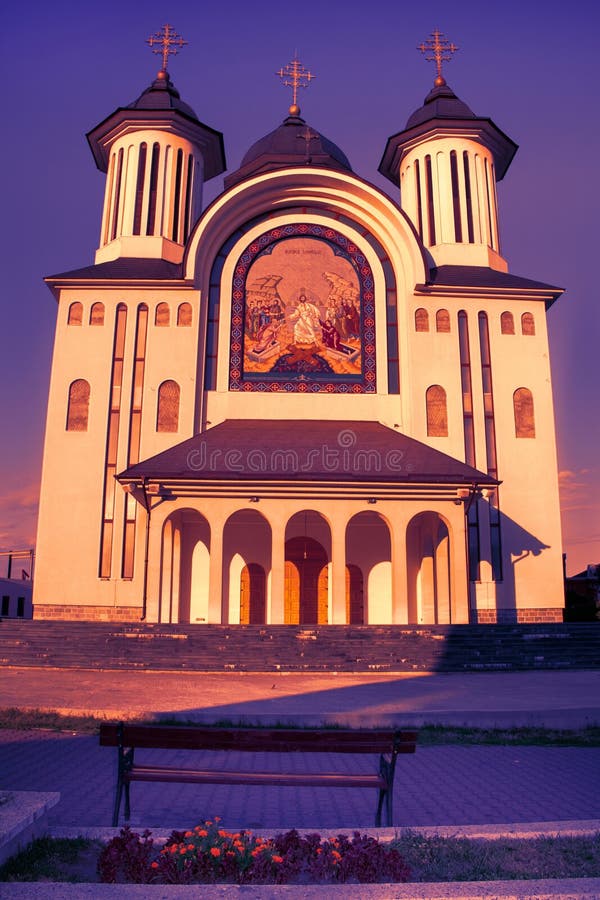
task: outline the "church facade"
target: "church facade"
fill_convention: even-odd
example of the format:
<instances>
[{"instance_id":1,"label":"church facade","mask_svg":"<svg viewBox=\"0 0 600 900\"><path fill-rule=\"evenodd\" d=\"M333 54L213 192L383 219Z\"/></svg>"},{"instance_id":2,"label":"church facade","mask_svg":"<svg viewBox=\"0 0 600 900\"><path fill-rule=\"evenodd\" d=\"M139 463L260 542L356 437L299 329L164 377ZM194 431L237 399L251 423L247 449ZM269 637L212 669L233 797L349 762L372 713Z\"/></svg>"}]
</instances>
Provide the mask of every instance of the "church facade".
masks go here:
<instances>
[{"instance_id":1,"label":"church facade","mask_svg":"<svg viewBox=\"0 0 600 900\"><path fill-rule=\"evenodd\" d=\"M395 200L355 174L341 149L305 123L295 102L281 125L252 146L215 201L202 211L202 183L226 171L222 135L201 122L172 85L165 61L156 79L137 101L112 113L87 135L95 162L107 176L100 242L93 265L46 279L57 301L57 326L49 398L37 547L34 617L201 624L405 624L562 621L563 596L558 488L546 312L562 290L509 272L499 245L496 182L503 178L517 147L490 119L476 116L439 75L430 94L385 148L379 170L395 185Z\"/></svg>"}]
</instances>

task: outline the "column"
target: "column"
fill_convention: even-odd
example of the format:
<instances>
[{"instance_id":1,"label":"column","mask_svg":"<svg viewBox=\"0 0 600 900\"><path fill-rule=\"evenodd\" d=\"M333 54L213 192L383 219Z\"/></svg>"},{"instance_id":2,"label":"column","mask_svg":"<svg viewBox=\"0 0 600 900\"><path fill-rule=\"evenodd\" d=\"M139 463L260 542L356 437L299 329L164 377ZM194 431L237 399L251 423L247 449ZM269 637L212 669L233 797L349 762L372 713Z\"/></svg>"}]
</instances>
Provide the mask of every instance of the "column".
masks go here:
<instances>
[{"instance_id":1,"label":"column","mask_svg":"<svg viewBox=\"0 0 600 900\"><path fill-rule=\"evenodd\" d=\"M271 520L271 567L269 601L270 613L269 624L284 624L285 566L285 541L286 521Z\"/></svg>"},{"instance_id":2,"label":"column","mask_svg":"<svg viewBox=\"0 0 600 900\"><path fill-rule=\"evenodd\" d=\"M408 576L406 530L406 522L398 517L394 516L391 519L392 573L392 624L407 624L409 620L408 615Z\"/></svg>"},{"instance_id":3,"label":"column","mask_svg":"<svg viewBox=\"0 0 600 900\"><path fill-rule=\"evenodd\" d=\"M332 593L332 619L331 624L347 624L346 617L346 552L345 548L346 526L345 518L338 514L331 523L331 533Z\"/></svg>"},{"instance_id":4,"label":"column","mask_svg":"<svg viewBox=\"0 0 600 900\"><path fill-rule=\"evenodd\" d=\"M217 521L210 520L210 552L209 575L208 620L208 624L222 624L222 587L223 541L223 523L220 517Z\"/></svg>"}]
</instances>

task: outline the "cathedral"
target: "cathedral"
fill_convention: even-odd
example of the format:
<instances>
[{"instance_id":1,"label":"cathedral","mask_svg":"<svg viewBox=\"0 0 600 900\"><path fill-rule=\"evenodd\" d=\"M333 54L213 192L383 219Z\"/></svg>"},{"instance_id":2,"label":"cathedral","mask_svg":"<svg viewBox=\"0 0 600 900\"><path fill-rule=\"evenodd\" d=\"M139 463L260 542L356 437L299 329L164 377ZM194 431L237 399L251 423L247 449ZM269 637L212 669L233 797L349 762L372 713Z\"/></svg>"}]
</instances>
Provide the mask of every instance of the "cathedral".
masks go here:
<instances>
[{"instance_id":1,"label":"cathedral","mask_svg":"<svg viewBox=\"0 0 600 900\"><path fill-rule=\"evenodd\" d=\"M200 120L172 83L167 62L178 37L167 25L154 39L163 57L157 77L137 100L114 111L86 135L97 167L106 175L100 237L93 264L45 279L57 303L57 324L48 404L37 547L34 618L150 623L303 625L444 624L562 621L564 603L555 438L546 313L562 289L511 273L500 246L496 185L506 174L518 146L489 118L475 113L449 88L441 64L454 49L437 30L423 47L436 64L437 77L424 101L386 142L378 170L394 185L389 195L354 173L345 152L302 118L296 94L313 77L296 58L278 74L292 90L292 103L283 121L250 146L237 170L225 173L223 193L203 209L203 184L226 171L223 135Z\"/></svg>"}]
</instances>

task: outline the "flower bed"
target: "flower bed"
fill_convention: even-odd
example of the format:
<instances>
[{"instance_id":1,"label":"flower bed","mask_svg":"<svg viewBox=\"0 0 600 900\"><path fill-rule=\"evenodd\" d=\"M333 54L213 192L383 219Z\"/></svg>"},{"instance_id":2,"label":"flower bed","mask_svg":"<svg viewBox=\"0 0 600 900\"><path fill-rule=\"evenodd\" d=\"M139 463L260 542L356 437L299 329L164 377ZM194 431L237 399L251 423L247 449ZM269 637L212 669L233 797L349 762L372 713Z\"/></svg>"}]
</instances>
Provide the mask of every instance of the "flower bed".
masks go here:
<instances>
[{"instance_id":1,"label":"flower bed","mask_svg":"<svg viewBox=\"0 0 600 900\"><path fill-rule=\"evenodd\" d=\"M411 874L399 851L355 830L351 838L343 834L325 841L317 833L301 836L295 829L268 839L256 837L249 831L230 832L220 827L218 816L187 832L172 832L165 844L159 847L154 842L149 831L139 834L126 827L106 845L99 857L98 870L102 882L157 884L229 883L242 884L300 884L403 882L409 880Z\"/></svg>"}]
</instances>

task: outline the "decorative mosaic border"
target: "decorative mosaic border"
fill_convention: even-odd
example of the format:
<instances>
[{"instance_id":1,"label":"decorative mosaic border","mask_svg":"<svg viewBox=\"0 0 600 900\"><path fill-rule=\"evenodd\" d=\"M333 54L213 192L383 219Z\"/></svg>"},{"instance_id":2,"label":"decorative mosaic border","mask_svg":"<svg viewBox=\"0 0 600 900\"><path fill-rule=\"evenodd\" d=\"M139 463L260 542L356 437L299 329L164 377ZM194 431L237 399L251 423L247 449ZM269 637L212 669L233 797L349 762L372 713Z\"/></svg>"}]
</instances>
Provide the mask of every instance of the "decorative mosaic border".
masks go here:
<instances>
[{"instance_id":1,"label":"decorative mosaic border","mask_svg":"<svg viewBox=\"0 0 600 900\"><path fill-rule=\"evenodd\" d=\"M372 272L367 260L354 243L343 235L331 228L315 224L302 223L276 227L262 234L245 249L235 266L232 287L232 308L231 321L229 390L250 392L349 393L376 393L376 357L374 283ZM318 380L301 375L296 379L268 379L269 373L251 374L243 371L244 303L247 275L255 259L266 249L277 242L293 237L314 237L330 243L335 253L341 251L352 262L360 284L362 373L356 376L341 375L329 380Z\"/></svg>"}]
</instances>

